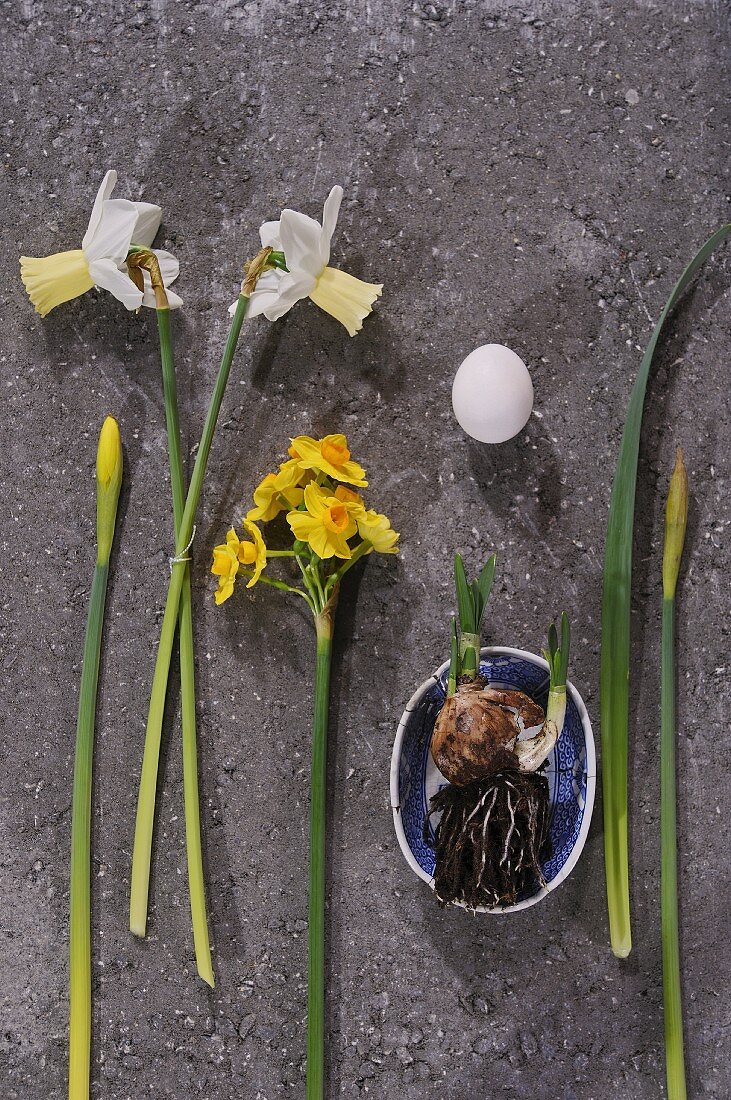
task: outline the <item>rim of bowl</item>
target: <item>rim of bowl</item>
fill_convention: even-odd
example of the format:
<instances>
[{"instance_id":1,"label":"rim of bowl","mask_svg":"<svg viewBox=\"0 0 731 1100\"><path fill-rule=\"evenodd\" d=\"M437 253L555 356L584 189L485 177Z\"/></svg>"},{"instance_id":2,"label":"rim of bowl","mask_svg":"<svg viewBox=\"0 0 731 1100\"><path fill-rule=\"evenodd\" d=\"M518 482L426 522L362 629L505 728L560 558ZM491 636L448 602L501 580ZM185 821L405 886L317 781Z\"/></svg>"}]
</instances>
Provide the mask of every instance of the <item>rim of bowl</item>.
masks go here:
<instances>
[{"instance_id":1,"label":"rim of bowl","mask_svg":"<svg viewBox=\"0 0 731 1100\"><path fill-rule=\"evenodd\" d=\"M587 839L592 817L596 784L596 750L591 722L582 697L572 682L567 680L567 689L580 715L586 746L586 796L581 826L577 840L566 862L553 880L530 897L510 906L494 909L482 907L470 911L500 916L532 907L554 890L569 876L578 861ZM434 890L434 880L418 863L407 841L401 818L399 796L399 764L405 729L409 716L449 665L447 659L419 686L408 701L400 719L392 752L390 771L390 799L395 831L404 858L415 874ZM510 656L526 660L549 672L549 665L543 657L515 647L497 646L481 647L480 657ZM456 903L457 907L467 909L464 905Z\"/></svg>"}]
</instances>

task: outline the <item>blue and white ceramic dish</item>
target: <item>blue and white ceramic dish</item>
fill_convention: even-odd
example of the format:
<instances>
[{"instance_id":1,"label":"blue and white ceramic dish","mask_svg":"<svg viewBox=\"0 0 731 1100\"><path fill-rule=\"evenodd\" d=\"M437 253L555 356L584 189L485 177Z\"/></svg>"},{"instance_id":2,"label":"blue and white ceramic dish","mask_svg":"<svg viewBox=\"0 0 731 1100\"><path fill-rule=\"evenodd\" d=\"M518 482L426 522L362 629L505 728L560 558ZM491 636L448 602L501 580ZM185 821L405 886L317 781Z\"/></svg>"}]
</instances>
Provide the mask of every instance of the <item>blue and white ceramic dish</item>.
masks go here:
<instances>
[{"instance_id":1,"label":"blue and white ceramic dish","mask_svg":"<svg viewBox=\"0 0 731 1100\"><path fill-rule=\"evenodd\" d=\"M481 912L506 913L533 906L566 879L577 862L588 833L594 801L596 777L595 748L591 725L584 703L570 681L567 687L567 707L564 727L548 762L546 773L549 782L551 802L550 830L553 854L542 866L546 887L536 882L535 891L514 905ZM435 720L444 702L449 662L445 662L412 696L401 718L392 755L390 786L395 829L404 856L415 873L432 887L435 862L432 828L427 843L423 837L423 826L429 800L447 782L434 764L429 751ZM492 686L515 688L524 692L545 708L547 701L549 681L548 666L542 658L522 650L499 647L486 647L481 650L481 673Z\"/></svg>"}]
</instances>

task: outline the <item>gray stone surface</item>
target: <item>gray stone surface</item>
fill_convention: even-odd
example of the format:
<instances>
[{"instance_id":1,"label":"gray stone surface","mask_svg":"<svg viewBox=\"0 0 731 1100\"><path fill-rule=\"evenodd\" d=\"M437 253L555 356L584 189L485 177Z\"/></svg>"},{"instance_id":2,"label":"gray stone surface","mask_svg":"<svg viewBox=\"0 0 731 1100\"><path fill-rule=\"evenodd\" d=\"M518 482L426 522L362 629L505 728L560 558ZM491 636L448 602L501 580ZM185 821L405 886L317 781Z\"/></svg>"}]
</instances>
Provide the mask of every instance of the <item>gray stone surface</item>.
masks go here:
<instances>
[{"instance_id":1,"label":"gray stone surface","mask_svg":"<svg viewBox=\"0 0 731 1100\"><path fill-rule=\"evenodd\" d=\"M0 1082L4 1099L49 1100L65 1095L67 877L75 706L91 566L94 443L104 413L120 417L127 467L99 708L94 814L94 1096L111 1100L148 1097L270 1100L304 1094L308 760L313 634L300 610L262 589L214 610L208 555L290 434L343 429L371 474L372 494L403 534L402 558L374 560L344 593L333 696L329 881L328 1095L479 1100L649 1100L664 1095L658 902L658 578L662 499L675 443L685 445L694 497L680 623L680 842L684 986L692 1096L731 1096L728 1047L728 729L729 252L714 260L673 324L651 384L641 463L633 670L632 833L635 952L621 964L607 950L600 805L584 855L570 880L543 905L504 920L441 911L401 859L389 815L388 766L397 719L414 686L444 657L452 603L449 558L460 547L473 568L495 547L500 555L488 640L539 648L549 616L566 606L576 626L572 674L597 720L601 562L610 484L628 394L648 335L676 275L708 233L728 217L728 33L721 4L693 2L402 2L136 2L3 2L3 246L2 579L3 757L0 902ZM43 254L78 245L102 171L112 165L120 171L119 194L161 202L166 214L160 239L180 256L186 309L174 319L186 449L195 446L227 328L226 312L260 223L288 203L316 215L332 182L346 190L334 261L386 286L381 303L356 340L307 302L281 323L252 322L237 359L207 480L194 550L203 817L217 987L211 994L194 976L185 879L179 728L170 714L155 858L151 934L143 945L126 933L131 836L150 679L172 540L164 426L153 317L128 315L110 296L90 294L41 321L32 313L17 276L17 253ZM452 419L448 397L453 372L466 353L486 339L510 344L531 364L536 412L521 437L495 450L469 444Z\"/></svg>"}]
</instances>

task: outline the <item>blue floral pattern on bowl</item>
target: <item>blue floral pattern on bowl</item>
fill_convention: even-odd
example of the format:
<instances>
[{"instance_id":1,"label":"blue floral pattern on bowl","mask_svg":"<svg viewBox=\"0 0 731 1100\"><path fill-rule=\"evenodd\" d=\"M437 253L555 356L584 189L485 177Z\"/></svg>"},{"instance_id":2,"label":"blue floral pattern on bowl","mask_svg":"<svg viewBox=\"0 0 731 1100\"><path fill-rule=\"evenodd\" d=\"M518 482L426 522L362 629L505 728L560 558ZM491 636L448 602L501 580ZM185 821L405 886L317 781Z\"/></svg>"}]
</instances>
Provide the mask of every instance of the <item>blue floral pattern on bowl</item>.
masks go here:
<instances>
[{"instance_id":1,"label":"blue floral pattern on bowl","mask_svg":"<svg viewBox=\"0 0 731 1100\"><path fill-rule=\"evenodd\" d=\"M507 912L533 905L565 879L575 865L587 835L593 806L596 774L593 736L586 708L573 685L569 684L564 727L546 767L551 803L550 829L552 853L542 866L546 887L536 882L535 891L515 904L492 912ZM434 725L445 698L448 667L447 662L412 696L402 717L394 747L391 769L391 799L397 836L404 855L414 871L432 886L435 861L433 828L429 828L428 839L424 840L424 822L430 798L447 782L434 764L429 751ZM546 708L549 684L548 667L544 659L523 651L489 646L481 651L480 673L492 686L518 688Z\"/></svg>"}]
</instances>

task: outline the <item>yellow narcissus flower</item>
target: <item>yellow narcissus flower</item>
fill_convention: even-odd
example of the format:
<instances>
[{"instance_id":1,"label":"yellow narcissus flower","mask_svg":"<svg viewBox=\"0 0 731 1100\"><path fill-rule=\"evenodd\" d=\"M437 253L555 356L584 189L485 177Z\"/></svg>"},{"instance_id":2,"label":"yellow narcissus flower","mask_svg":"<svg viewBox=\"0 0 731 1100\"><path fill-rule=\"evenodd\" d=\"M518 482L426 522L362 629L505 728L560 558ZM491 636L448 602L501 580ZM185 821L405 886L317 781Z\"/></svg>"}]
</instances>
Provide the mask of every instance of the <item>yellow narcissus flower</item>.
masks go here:
<instances>
[{"instance_id":1,"label":"yellow narcissus flower","mask_svg":"<svg viewBox=\"0 0 731 1100\"><path fill-rule=\"evenodd\" d=\"M215 594L215 601L218 606L226 601L233 593L235 580L241 565L252 566L253 574L247 584L247 588L252 587L258 580L267 561L266 547L262 536L256 524L246 519L242 522L245 529L252 537L252 541L240 540L233 527L227 533L226 543L214 547L211 573L219 578L219 586Z\"/></svg>"},{"instance_id":2,"label":"yellow narcissus flower","mask_svg":"<svg viewBox=\"0 0 731 1100\"><path fill-rule=\"evenodd\" d=\"M336 557L348 559L352 553L347 541L357 532L356 514L362 509L362 504L343 500L327 492L314 482L309 482L304 491L304 501L307 511L292 511L287 514L287 519L296 539L308 543L321 560Z\"/></svg>"},{"instance_id":3,"label":"yellow narcissus flower","mask_svg":"<svg viewBox=\"0 0 731 1100\"><path fill-rule=\"evenodd\" d=\"M290 209L283 210L279 220L264 223L259 230L262 246L283 254L286 270L275 268L264 271L249 299L248 316L253 317L263 313L270 320L275 320L287 313L297 301L307 297L345 326L350 336L356 335L382 291L382 284L369 284L329 265L331 239L335 229L343 195L342 187L334 186L324 204L322 226L312 218Z\"/></svg>"},{"instance_id":4,"label":"yellow narcissus flower","mask_svg":"<svg viewBox=\"0 0 731 1100\"><path fill-rule=\"evenodd\" d=\"M293 456L280 465L279 471L276 476L277 486L279 491L286 494L291 490L302 486L315 476L311 470L304 469L290 446L289 453Z\"/></svg>"},{"instance_id":5,"label":"yellow narcissus flower","mask_svg":"<svg viewBox=\"0 0 731 1100\"><path fill-rule=\"evenodd\" d=\"M246 518L252 521L269 522L287 507L294 508L298 507L303 498L303 491L293 481L290 470L283 477L281 469L279 474L268 473L254 491L253 496L255 507L249 510ZM305 475L303 471L298 471L300 478Z\"/></svg>"},{"instance_id":6,"label":"yellow narcissus flower","mask_svg":"<svg viewBox=\"0 0 731 1100\"><path fill-rule=\"evenodd\" d=\"M298 462L301 469L322 472L337 481L344 482L361 487L367 486L365 471L358 463L351 459L345 435L340 434L327 435L319 441L307 436L299 436L291 441L290 453Z\"/></svg>"},{"instance_id":7,"label":"yellow narcissus flower","mask_svg":"<svg viewBox=\"0 0 731 1100\"><path fill-rule=\"evenodd\" d=\"M371 543L374 550L379 553L398 553L397 542L400 536L391 527L390 521L385 515L379 514L374 510L364 510L356 514L356 519L359 533L362 538Z\"/></svg>"},{"instance_id":8,"label":"yellow narcissus flower","mask_svg":"<svg viewBox=\"0 0 731 1100\"><path fill-rule=\"evenodd\" d=\"M363 499L358 493L344 485L338 485L335 491L335 496L340 500L354 505L355 509L352 514L356 520L360 536L371 544L373 550L380 553L398 553L397 542L400 536L392 528L389 518L372 510L366 509Z\"/></svg>"}]
</instances>

